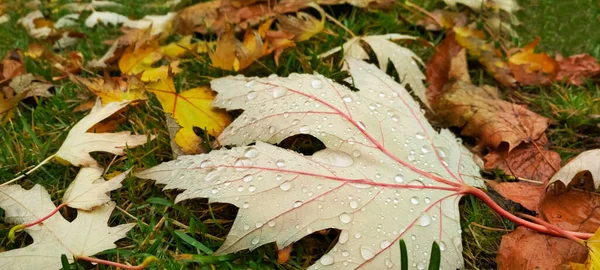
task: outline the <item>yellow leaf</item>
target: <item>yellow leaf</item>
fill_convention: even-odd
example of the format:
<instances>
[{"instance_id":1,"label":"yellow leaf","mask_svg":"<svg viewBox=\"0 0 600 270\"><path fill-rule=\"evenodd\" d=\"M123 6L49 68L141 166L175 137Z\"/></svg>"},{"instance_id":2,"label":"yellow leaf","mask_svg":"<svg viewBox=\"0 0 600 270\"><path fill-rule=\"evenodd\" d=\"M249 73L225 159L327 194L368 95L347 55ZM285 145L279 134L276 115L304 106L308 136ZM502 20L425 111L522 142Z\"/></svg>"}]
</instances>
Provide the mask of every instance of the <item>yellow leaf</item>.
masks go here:
<instances>
[{"instance_id":1,"label":"yellow leaf","mask_svg":"<svg viewBox=\"0 0 600 270\"><path fill-rule=\"evenodd\" d=\"M177 74L181 72L182 71L179 67L179 61L174 61L167 65L162 66L155 68L149 68L144 71L141 77L141 80L145 82L151 82L167 78L169 73L173 74Z\"/></svg>"},{"instance_id":2,"label":"yellow leaf","mask_svg":"<svg viewBox=\"0 0 600 270\"><path fill-rule=\"evenodd\" d=\"M206 130L211 136L218 136L231 121L230 116L224 111L210 107L215 95L208 87L195 88L179 93L176 92L172 75L165 79L161 79L154 83L147 85L147 90L154 93L157 97L162 106L164 111L170 114L182 128L176 135L176 141L186 154L195 153L185 151L194 151L198 146L193 144L199 140L193 131L193 127L197 127Z\"/></svg>"},{"instance_id":3,"label":"yellow leaf","mask_svg":"<svg viewBox=\"0 0 600 270\"><path fill-rule=\"evenodd\" d=\"M146 100L148 99L145 92L144 86L140 79L134 76L123 78L118 77L114 78L109 77L103 78L94 78L88 79L73 75L69 75L69 78L74 82L84 87L95 95L101 98L103 106L112 102L117 102L141 100Z\"/></svg>"},{"instance_id":4,"label":"yellow leaf","mask_svg":"<svg viewBox=\"0 0 600 270\"><path fill-rule=\"evenodd\" d=\"M236 59L236 42L238 42L235 37L233 29L229 28L226 32L219 36L214 50L210 49L208 53L211 60L212 66L226 70L230 70L234 69L234 63Z\"/></svg>"},{"instance_id":5,"label":"yellow leaf","mask_svg":"<svg viewBox=\"0 0 600 270\"><path fill-rule=\"evenodd\" d=\"M584 264L569 262L569 264L572 270L600 270L600 227L594 234L594 235L587 240L583 241L589 252L587 260Z\"/></svg>"},{"instance_id":6,"label":"yellow leaf","mask_svg":"<svg viewBox=\"0 0 600 270\"><path fill-rule=\"evenodd\" d=\"M173 58L179 58L185 54L190 51L195 51L198 43L191 44L192 35L189 35L184 37L177 42L173 42L161 47L162 54L168 57Z\"/></svg>"},{"instance_id":7,"label":"yellow leaf","mask_svg":"<svg viewBox=\"0 0 600 270\"><path fill-rule=\"evenodd\" d=\"M123 74L138 74L152 67L152 65L162 58L162 54L159 46L157 40L149 40L139 44L135 44L128 47L123 54L119 62L119 68Z\"/></svg>"}]
</instances>

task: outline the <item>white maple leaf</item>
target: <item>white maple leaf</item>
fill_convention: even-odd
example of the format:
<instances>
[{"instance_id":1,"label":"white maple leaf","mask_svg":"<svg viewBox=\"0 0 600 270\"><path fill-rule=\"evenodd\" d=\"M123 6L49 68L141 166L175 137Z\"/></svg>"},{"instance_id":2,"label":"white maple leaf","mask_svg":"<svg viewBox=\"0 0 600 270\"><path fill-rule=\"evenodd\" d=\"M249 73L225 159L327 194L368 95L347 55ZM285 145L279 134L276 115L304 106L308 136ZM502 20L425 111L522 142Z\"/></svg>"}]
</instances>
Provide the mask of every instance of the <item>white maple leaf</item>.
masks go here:
<instances>
[{"instance_id":1,"label":"white maple leaf","mask_svg":"<svg viewBox=\"0 0 600 270\"><path fill-rule=\"evenodd\" d=\"M97 167L82 167L76 177L67 189L63 197L63 202L67 204L70 207L83 210L91 210L93 208L111 201L110 197L107 193L122 186L121 182L124 180L129 172L129 170L118 175L107 181L102 176L104 169Z\"/></svg>"},{"instance_id":2,"label":"white maple leaf","mask_svg":"<svg viewBox=\"0 0 600 270\"><path fill-rule=\"evenodd\" d=\"M476 11L480 11L484 8L491 8L495 10L502 10L510 14L519 9L519 6L515 0L444 0L445 3L450 6L456 6L456 4L461 4L467 6Z\"/></svg>"},{"instance_id":3,"label":"white maple leaf","mask_svg":"<svg viewBox=\"0 0 600 270\"><path fill-rule=\"evenodd\" d=\"M131 20L125 16L117 13L104 11L105 12L95 11L85 20L85 25L90 28L95 26L99 22L105 25L117 25L122 24L126 27L140 29L145 29L152 26L151 35L156 35L164 32L171 28L173 22L177 15L175 12L171 12L164 15L147 15L139 20Z\"/></svg>"},{"instance_id":4,"label":"white maple leaf","mask_svg":"<svg viewBox=\"0 0 600 270\"><path fill-rule=\"evenodd\" d=\"M576 157L572 159L556 173L549 181L548 186L552 184L557 181L561 181L566 187L574 180L577 175L587 171L590 175L592 177L595 189L599 189L597 188L600 187L600 163L598 162L600 159L600 149L595 149L582 152Z\"/></svg>"},{"instance_id":5,"label":"white maple leaf","mask_svg":"<svg viewBox=\"0 0 600 270\"><path fill-rule=\"evenodd\" d=\"M37 28L34 22L37 19L44 19L44 16L41 11L37 10L28 13L25 17L20 18L18 22L22 24L22 25L27 31L29 36L39 39L44 39L48 37L53 31L53 29L47 26Z\"/></svg>"},{"instance_id":6,"label":"white maple leaf","mask_svg":"<svg viewBox=\"0 0 600 270\"><path fill-rule=\"evenodd\" d=\"M71 263L73 255L78 256L90 256L105 250L117 247L114 242L126 236L126 233L136 224L125 224L114 227L108 227L107 222L115 206L114 201L101 206L90 212L84 211L79 211L76 219L71 222L64 219L59 213L45 220L42 225L35 225L24 230L34 239L32 244L22 248L0 252L0 269L61 269L61 255L66 254ZM16 224L30 223L43 217L55 209L48 193L42 186L37 185L28 191L17 185L0 186L0 206L5 212L5 221Z\"/></svg>"},{"instance_id":7,"label":"white maple leaf","mask_svg":"<svg viewBox=\"0 0 600 270\"><path fill-rule=\"evenodd\" d=\"M134 147L146 143L147 139L147 135L131 135L129 131L125 131L113 133L88 133L87 131L96 124L121 109L127 106L128 102L115 103L117 102L110 103L102 107L98 99L96 104L89 114L83 118L76 124L72 128L64 142L55 155L56 157L68 162L75 166L99 166L96 160L91 157L89 153L99 151L112 153L116 155L123 155L126 147ZM155 138L152 135L151 139Z\"/></svg>"},{"instance_id":8,"label":"white maple leaf","mask_svg":"<svg viewBox=\"0 0 600 270\"><path fill-rule=\"evenodd\" d=\"M395 43L391 40L398 40L409 39L414 40L416 37L398 34L388 34L384 35L378 35L353 37L341 46L324 53L318 57L322 58L326 57L341 50L345 55L363 60L368 60L369 56L367 52L361 45L361 41L365 42L369 45L376 56L381 70L386 71L389 62L392 62L399 76L403 86L409 85L415 94L427 107L431 109L431 107L426 96L426 88L423 82L426 78L420 69L419 64L424 65L422 61L414 52Z\"/></svg>"},{"instance_id":9,"label":"white maple leaf","mask_svg":"<svg viewBox=\"0 0 600 270\"><path fill-rule=\"evenodd\" d=\"M463 264L458 202L466 185L483 187L471 153L466 150L448 129L437 133L426 120L418 105L404 88L376 67L349 57L348 64L353 83L361 91L355 92L320 75L293 74L286 78L258 78L230 77L213 80L212 87L218 94L212 105L230 110L245 110L218 138L222 145L255 145L215 151L202 155L180 157L137 174L139 178L152 179L166 185L165 189L184 189L175 201L207 196L210 202L232 203L240 208L232 229L216 255L255 247L274 241L280 247L284 247L317 230L332 228L341 229L338 243L310 269L344 269L399 269L400 257L398 241L403 238L408 248L409 261L420 268L427 266L432 240L440 244L443 269L461 268ZM307 156L270 145L295 134L310 134L323 142L328 148Z\"/></svg>"}]
</instances>

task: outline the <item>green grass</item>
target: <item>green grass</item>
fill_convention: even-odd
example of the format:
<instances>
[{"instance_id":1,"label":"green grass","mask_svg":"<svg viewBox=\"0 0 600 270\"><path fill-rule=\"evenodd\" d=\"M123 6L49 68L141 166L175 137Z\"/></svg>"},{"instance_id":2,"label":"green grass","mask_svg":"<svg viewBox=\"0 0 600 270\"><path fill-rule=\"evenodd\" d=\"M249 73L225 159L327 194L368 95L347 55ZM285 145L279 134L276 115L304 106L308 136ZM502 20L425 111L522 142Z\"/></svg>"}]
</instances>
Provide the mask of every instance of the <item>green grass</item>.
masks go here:
<instances>
[{"instance_id":1,"label":"green grass","mask_svg":"<svg viewBox=\"0 0 600 270\"><path fill-rule=\"evenodd\" d=\"M277 263L277 250L272 243L251 251L243 251L232 255L220 256L211 255L222 243L237 213L236 207L220 204L207 204L207 200L192 200L173 205L176 192L164 192L152 182L128 177L123 188L110 194L122 210L115 210L110 220L111 225L133 222L138 224L125 239L118 242L119 248L105 251L96 257L135 264L140 263L148 254L161 258L161 265L151 268L184 269L188 268L209 269L208 264L215 264L217 268L288 269L301 269L309 265L328 249L337 236L335 230L314 234L295 243L290 261L282 265ZM77 96L85 92L67 80L57 82L55 97L19 104L12 119L0 126L0 179L4 181L37 164L58 149L70 129L85 113L71 112L83 101ZM532 109L554 121L548 132L554 147L565 158L599 144L597 122L590 117L600 114L600 90L592 84L583 88L556 85L549 87L526 88L522 96L531 102ZM557 1L540 1L535 8L528 7L516 14L523 22L518 43L525 44L538 35L543 37L539 49L550 52L558 51L566 55L586 52L600 57L600 42L592 39L590 33L596 30L598 5L589 1L572 1L566 7ZM93 156L104 166L111 164L109 172L122 171L128 168L147 168L171 159L169 137L164 124L164 115L157 100L153 98L147 104L134 107L126 112L127 122L120 128L143 134L156 134L158 138L142 146L129 150L126 157L116 157L96 152ZM317 72L336 79L344 78L346 74L337 68L340 58L336 57L331 61L320 61L317 55L343 43L350 36L332 23L325 25L340 36L322 34L283 53L278 67L269 55L240 73L249 76L265 76L275 72L282 77L292 73L310 73ZM464 255L468 268L486 269L495 267L495 253L505 230L514 229L513 224L499 217L475 198L467 198L461 202ZM358 35L369 34L400 33L420 36L426 40L440 42L442 34L425 32L414 26L397 22L399 17L410 18L412 14L398 6L388 13L368 12L345 6L341 9L324 8ZM59 203L66 188L79 169L51 163L18 183L27 188L39 183L48 189L54 202ZM81 52L87 61L102 56L109 47L102 42L119 37L119 27L98 26L89 30L82 23L72 29L88 35L73 50ZM206 55L199 58L183 61L183 73L176 77L176 85L182 90L208 83L210 78L225 76L232 73L210 67ZM28 12L23 9L10 9L11 22L0 25L0 55L17 48L25 51L32 40L16 20ZM109 9L134 18L140 18L147 14L164 14L169 10L146 5L149 1L135 0L123 8ZM6 250L20 247L32 240L24 233L19 233L16 243L8 244L6 237L10 225L0 223L0 244ZM28 72L44 76L48 80L57 75L46 62L27 59ZM58 8L65 0L51 6L42 7L42 11L53 21L68 13ZM445 6L438 1L416 1L427 10ZM411 47L426 60L431 50L412 43ZM75 211L60 211L67 218L74 219ZM184 260L176 260L180 254L195 254ZM578 16L583 15L588 24L581 24ZM84 12L81 17L85 19L90 12ZM90 264L78 263L89 269ZM555 29L561 29L565 34L558 33ZM548 14L554 19L545 19Z\"/></svg>"}]
</instances>

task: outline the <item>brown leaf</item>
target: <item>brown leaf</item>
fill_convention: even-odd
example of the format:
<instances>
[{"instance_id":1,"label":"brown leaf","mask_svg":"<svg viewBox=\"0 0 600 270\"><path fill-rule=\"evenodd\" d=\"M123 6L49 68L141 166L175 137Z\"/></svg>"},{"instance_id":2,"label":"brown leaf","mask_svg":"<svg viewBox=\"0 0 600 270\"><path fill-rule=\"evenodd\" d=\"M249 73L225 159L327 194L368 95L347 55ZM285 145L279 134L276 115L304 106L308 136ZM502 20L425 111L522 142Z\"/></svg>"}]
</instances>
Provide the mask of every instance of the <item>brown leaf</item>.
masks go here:
<instances>
[{"instance_id":1,"label":"brown leaf","mask_svg":"<svg viewBox=\"0 0 600 270\"><path fill-rule=\"evenodd\" d=\"M579 85L583 84L583 80L588 78L592 78L600 74L600 66L597 61L594 57L588 54L579 54L565 58L561 55L557 55L556 58L560 67L557 76L557 81L567 81L572 84Z\"/></svg>"},{"instance_id":2,"label":"brown leaf","mask_svg":"<svg viewBox=\"0 0 600 270\"><path fill-rule=\"evenodd\" d=\"M532 143L521 144L509 152L507 148L501 149L497 149L487 154L484 158L486 160L485 167L486 170L495 169L500 169L504 170L506 174L520 178L524 178L539 181L545 183L554 175L561 164L561 158L557 152L549 150L549 143L545 133L541 137Z\"/></svg>"},{"instance_id":3,"label":"brown leaf","mask_svg":"<svg viewBox=\"0 0 600 270\"><path fill-rule=\"evenodd\" d=\"M427 96L430 104L436 104L439 97L442 94L444 86L448 83L450 77L449 76L450 69L452 65L452 60L464 49L456 42L455 33L451 30L449 30L446 37L435 49L435 53L426 65L426 77L429 84L427 91Z\"/></svg>"},{"instance_id":4,"label":"brown leaf","mask_svg":"<svg viewBox=\"0 0 600 270\"><path fill-rule=\"evenodd\" d=\"M547 221L560 227L566 230L593 233L600 227L600 197L594 193L574 189L570 189L564 192L557 192L556 190L550 189L545 195L540 205L540 212L543 213Z\"/></svg>"},{"instance_id":5,"label":"brown leaf","mask_svg":"<svg viewBox=\"0 0 600 270\"><path fill-rule=\"evenodd\" d=\"M573 241L568 239L540 234L523 227L519 227L513 232L503 236L502 241L496 259L498 265L497 269L503 270L522 269L570 269L567 262L585 262L587 255L587 249L583 246Z\"/></svg>"},{"instance_id":6,"label":"brown leaf","mask_svg":"<svg viewBox=\"0 0 600 270\"><path fill-rule=\"evenodd\" d=\"M467 12L452 12L452 11L436 9L431 12L432 17L427 16L423 19L416 22L416 24L422 26L428 31L440 31L444 29L450 29L453 27L462 27L466 25L469 20ZM441 25L437 23L440 21Z\"/></svg>"},{"instance_id":7,"label":"brown leaf","mask_svg":"<svg viewBox=\"0 0 600 270\"><path fill-rule=\"evenodd\" d=\"M538 211L539 204L542 197L545 191L545 186L541 184L537 184L525 182L504 182L500 183L495 181L487 181L487 184L491 187L506 199L507 199L520 204L527 209L533 211Z\"/></svg>"},{"instance_id":8,"label":"brown leaf","mask_svg":"<svg viewBox=\"0 0 600 270\"><path fill-rule=\"evenodd\" d=\"M537 37L534 41L523 48L517 53L510 56L509 61L509 65L512 72L518 82L523 85L540 85L547 84L555 80L558 69L558 63L551 57L544 53L536 54L534 50L540 40Z\"/></svg>"},{"instance_id":9,"label":"brown leaf","mask_svg":"<svg viewBox=\"0 0 600 270\"><path fill-rule=\"evenodd\" d=\"M497 148L503 142L508 143L508 152L512 150L522 142L531 142L537 140L544 132L548 125L548 119L530 111L526 107L501 100L496 89L488 86L478 87L468 83L458 81L447 86L448 88L434 106L435 111L452 125L463 128L462 135L477 137L481 144Z\"/></svg>"},{"instance_id":10,"label":"brown leaf","mask_svg":"<svg viewBox=\"0 0 600 270\"><path fill-rule=\"evenodd\" d=\"M0 84L1 84L17 76L27 73L24 63L23 58L24 60L23 54L21 50L17 49L9 52L8 51L5 57L0 64Z\"/></svg>"}]
</instances>

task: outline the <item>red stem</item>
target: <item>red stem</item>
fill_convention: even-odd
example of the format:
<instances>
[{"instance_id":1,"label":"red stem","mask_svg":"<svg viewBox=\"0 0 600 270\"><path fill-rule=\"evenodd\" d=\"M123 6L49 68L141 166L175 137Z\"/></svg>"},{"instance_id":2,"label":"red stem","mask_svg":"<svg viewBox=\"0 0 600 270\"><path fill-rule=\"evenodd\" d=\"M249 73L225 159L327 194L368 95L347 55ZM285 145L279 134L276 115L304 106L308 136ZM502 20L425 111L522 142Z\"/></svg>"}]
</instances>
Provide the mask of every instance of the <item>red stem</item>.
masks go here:
<instances>
[{"instance_id":1,"label":"red stem","mask_svg":"<svg viewBox=\"0 0 600 270\"><path fill-rule=\"evenodd\" d=\"M62 203L64 204L61 204L52 211L47 215L31 223L24 224L22 228L25 228L33 226L39 224L43 222L54 215L55 214L62 208L65 206L67 206L67 203Z\"/></svg>"},{"instance_id":2,"label":"red stem","mask_svg":"<svg viewBox=\"0 0 600 270\"><path fill-rule=\"evenodd\" d=\"M85 260L94 263L117 267L123 269L134 270L138 270L143 269L153 262L158 261L157 257L151 256L147 257L142 263L136 266L128 265L111 261L99 259L91 257L83 256L75 256L75 259L80 260Z\"/></svg>"},{"instance_id":3,"label":"red stem","mask_svg":"<svg viewBox=\"0 0 600 270\"><path fill-rule=\"evenodd\" d=\"M518 215L529 219L546 227L555 231L560 234L564 237L579 243L585 246L585 241L581 239L574 236L563 229L542 219L526 214L522 213L518 213Z\"/></svg>"},{"instance_id":4,"label":"red stem","mask_svg":"<svg viewBox=\"0 0 600 270\"><path fill-rule=\"evenodd\" d=\"M495 202L483 191L477 188L469 186L465 186L465 190L461 193L474 195L480 199L496 212L502 216L515 223L538 232L555 236L564 237L566 236L551 229L543 225L538 224L528 221L516 216L502 208ZM565 229L564 233L569 235L575 238L582 239L589 239L593 234L589 233L566 231Z\"/></svg>"}]
</instances>

